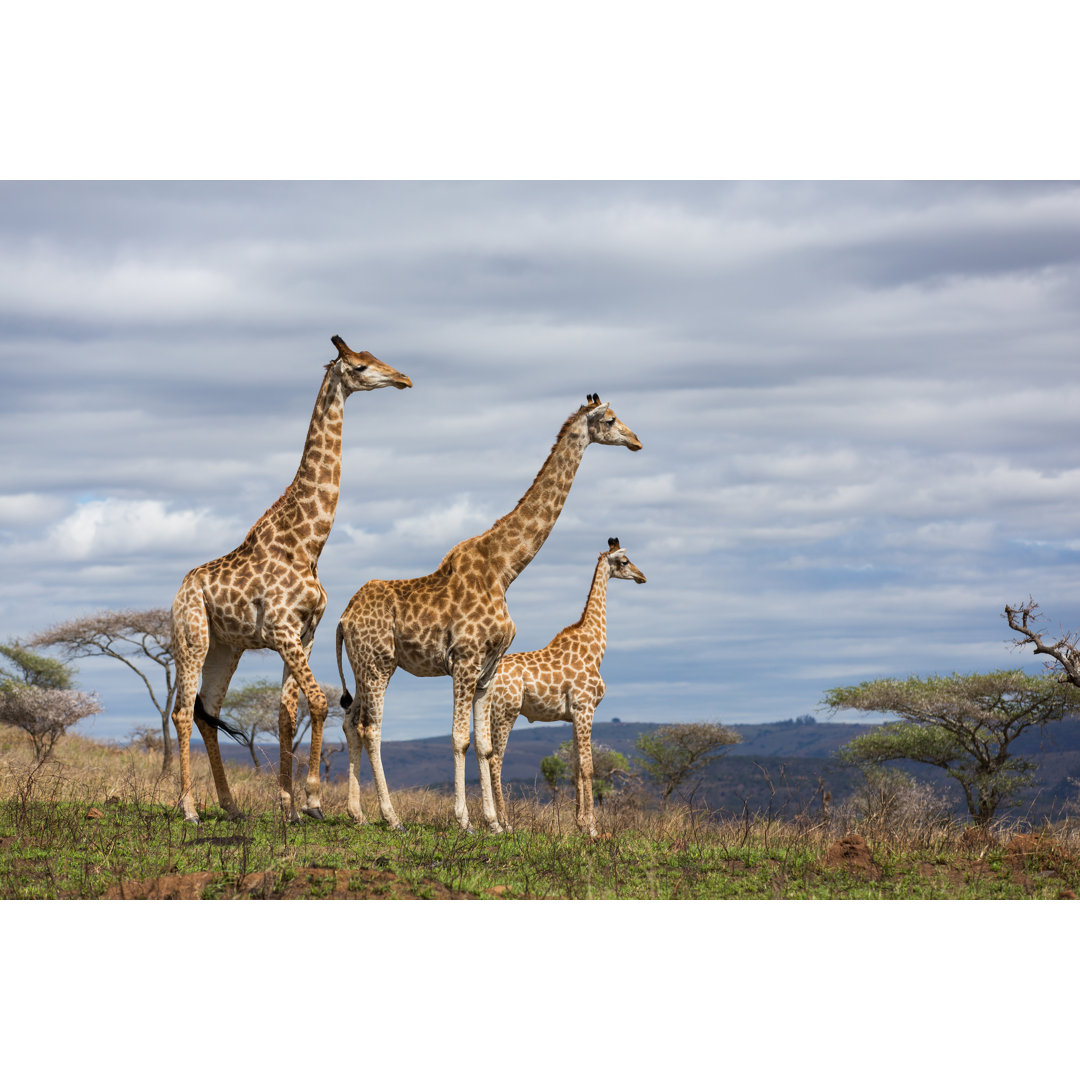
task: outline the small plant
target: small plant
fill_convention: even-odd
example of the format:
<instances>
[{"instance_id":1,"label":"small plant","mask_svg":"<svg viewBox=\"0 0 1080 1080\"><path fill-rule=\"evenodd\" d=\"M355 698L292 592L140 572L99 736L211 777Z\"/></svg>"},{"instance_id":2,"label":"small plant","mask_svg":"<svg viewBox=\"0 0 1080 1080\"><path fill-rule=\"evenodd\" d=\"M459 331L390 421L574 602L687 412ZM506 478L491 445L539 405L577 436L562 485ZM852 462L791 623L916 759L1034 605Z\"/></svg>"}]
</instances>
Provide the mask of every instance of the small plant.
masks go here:
<instances>
[{"instance_id":1,"label":"small plant","mask_svg":"<svg viewBox=\"0 0 1080 1080\"><path fill-rule=\"evenodd\" d=\"M544 780L550 788L553 800L557 794L558 785L567 779L569 772L569 767L564 759L555 754L544 757L539 764L540 770Z\"/></svg>"}]
</instances>

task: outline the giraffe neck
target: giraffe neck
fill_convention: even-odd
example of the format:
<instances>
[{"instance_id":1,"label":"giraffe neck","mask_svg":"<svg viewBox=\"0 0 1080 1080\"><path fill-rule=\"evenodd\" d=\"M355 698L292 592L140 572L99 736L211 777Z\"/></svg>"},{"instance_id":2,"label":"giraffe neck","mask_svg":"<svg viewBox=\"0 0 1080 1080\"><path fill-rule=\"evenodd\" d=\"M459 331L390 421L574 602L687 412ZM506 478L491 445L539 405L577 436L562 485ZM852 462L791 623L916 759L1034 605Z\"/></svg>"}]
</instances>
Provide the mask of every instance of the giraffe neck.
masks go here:
<instances>
[{"instance_id":1,"label":"giraffe neck","mask_svg":"<svg viewBox=\"0 0 1080 1080\"><path fill-rule=\"evenodd\" d=\"M532 560L549 535L565 503L584 452L589 442L586 416L588 408L582 407L565 422L549 455L529 488L512 511L497 521L487 532L477 539L482 544L486 560L500 575L504 588L508 587Z\"/></svg>"},{"instance_id":2,"label":"giraffe neck","mask_svg":"<svg viewBox=\"0 0 1080 1080\"><path fill-rule=\"evenodd\" d=\"M333 525L340 489L343 415L346 394L335 367L331 364L320 388L310 422L300 464L293 480L282 496L266 514L277 533L276 539L315 566Z\"/></svg>"},{"instance_id":3,"label":"giraffe neck","mask_svg":"<svg viewBox=\"0 0 1080 1080\"><path fill-rule=\"evenodd\" d=\"M584 641L589 652L595 655L597 662L602 660L606 646L606 603L607 585L610 578L610 566L605 553L599 560L592 581L586 604L581 617L574 626L575 636Z\"/></svg>"}]
</instances>

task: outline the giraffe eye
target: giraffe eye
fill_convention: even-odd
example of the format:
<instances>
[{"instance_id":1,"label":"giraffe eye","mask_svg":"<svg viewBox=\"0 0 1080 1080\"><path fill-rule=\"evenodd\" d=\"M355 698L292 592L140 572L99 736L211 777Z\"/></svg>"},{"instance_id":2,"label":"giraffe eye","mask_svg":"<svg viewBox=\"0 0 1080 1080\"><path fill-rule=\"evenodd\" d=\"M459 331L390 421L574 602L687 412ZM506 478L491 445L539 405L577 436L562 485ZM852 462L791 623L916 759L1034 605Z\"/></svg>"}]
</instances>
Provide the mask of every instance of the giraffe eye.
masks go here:
<instances>
[{"instance_id":1,"label":"giraffe eye","mask_svg":"<svg viewBox=\"0 0 1080 1080\"><path fill-rule=\"evenodd\" d=\"M612 426L614 423L614 418L609 418L604 421L607 426Z\"/></svg>"}]
</instances>

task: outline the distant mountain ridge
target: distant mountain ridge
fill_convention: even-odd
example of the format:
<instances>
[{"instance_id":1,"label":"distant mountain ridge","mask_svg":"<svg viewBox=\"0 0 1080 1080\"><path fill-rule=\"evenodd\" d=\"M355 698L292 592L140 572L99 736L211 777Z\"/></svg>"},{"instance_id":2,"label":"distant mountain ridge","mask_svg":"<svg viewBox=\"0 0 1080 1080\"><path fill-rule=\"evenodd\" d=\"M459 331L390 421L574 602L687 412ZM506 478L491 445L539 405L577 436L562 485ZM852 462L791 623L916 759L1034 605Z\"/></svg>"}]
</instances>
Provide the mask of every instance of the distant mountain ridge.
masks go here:
<instances>
[{"instance_id":1,"label":"distant mountain ridge","mask_svg":"<svg viewBox=\"0 0 1080 1080\"><path fill-rule=\"evenodd\" d=\"M838 747L875 725L827 723L798 724L787 721L777 723L728 725L744 739L728 751L737 756L795 758L828 758ZM450 734L411 740L383 740L382 756L389 782L400 787L437 786L445 782L452 769ZM540 777L539 760L553 753L561 743L573 738L569 723L529 723L521 717L511 733L503 769L504 782L531 782ZM662 726L654 723L600 722L593 724L592 741L633 757L638 736ZM246 748L221 740L223 756L232 761L251 760ZM277 744L268 742L257 744L258 751L277 767ZM344 778L347 766L341 754L332 757L331 778ZM479 782L474 754L467 755L467 780ZM327 731L323 742L343 741L343 736Z\"/></svg>"},{"instance_id":2,"label":"distant mountain ridge","mask_svg":"<svg viewBox=\"0 0 1080 1080\"><path fill-rule=\"evenodd\" d=\"M856 768L838 763L833 755L839 747L878 724L782 721L773 723L728 725L744 739L702 772L695 802L726 813L774 811L787 815L812 809L826 790L835 804L853 793L862 776ZM1026 732L1014 745L1014 754L1029 757L1037 762L1036 780L1022 806L1032 819L1061 816L1063 804L1080 794L1069 778L1080 777L1080 719L1069 719L1044 729ZM452 754L449 734L413 740L383 740L382 759L391 790L418 787L452 789ZM546 797L547 789L540 774L540 761L573 736L569 724L530 724L521 717L511 733L502 774L505 787ZM634 758L636 737L663 725L625 722L598 722L593 725L593 741ZM903 764L905 770L948 793L959 813L963 808L958 785L935 767ZM234 762L251 762L247 748L222 740L223 757ZM259 743L256 748L267 767L277 769L277 744ZM345 753L331 758L331 779L344 779L348 767ZM467 754L466 775L468 784L479 784L475 756ZM365 760L361 773L365 785L371 782L370 766ZM326 743L344 742L343 736L328 730Z\"/></svg>"}]
</instances>

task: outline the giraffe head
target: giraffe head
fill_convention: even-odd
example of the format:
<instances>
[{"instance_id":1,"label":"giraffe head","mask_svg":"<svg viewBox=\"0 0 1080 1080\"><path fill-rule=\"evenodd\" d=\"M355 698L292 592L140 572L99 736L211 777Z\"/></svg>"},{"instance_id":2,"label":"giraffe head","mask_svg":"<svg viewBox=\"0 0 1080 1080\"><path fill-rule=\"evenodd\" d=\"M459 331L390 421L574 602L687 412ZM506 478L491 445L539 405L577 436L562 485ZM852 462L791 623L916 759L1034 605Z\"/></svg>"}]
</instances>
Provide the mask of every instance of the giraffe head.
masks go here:
<instances>
[{"instance_id":1,"label":"giraffe head","mask_svg":"<svg viewBox=\"0 0 1080 1080\"><path fill-rule=\"evenodd\" d=\"M620 546L618 538L608 538L609 547L607 552L601 554L601 559L606 557L608 564L610 577L632 580L638 583L646 583L646 577L628 558L624 549Z\"/></svg>"},{"instance_id":2,"label":"giraffe head","mask_svg":"<svg viewBox=\"0 0 1080 1080\"><path fill-rule=\"evenodd\" d=\"M330 365L336 367L346 396L355 391L368 391L390 386L398 388L407 388L413 385L409 377L380 361L368 351L362 351L358 353L351 350L339 335L334 335L331 340L338 350L338 358Z\"/></svg>"},{"instance_id":3,"label":"giraffe head","mask_svg":"<svg viewBox=\"0 0 1080 1080\"><path fill-rule=\"evenodd\" d=\"M641 450L642 446L640 439L618 419L607 403L602 403L597 394L590 394L587 399L586 412L588 431L590 442L619 446L624 446L633 451Z\"/></svg>"}]
</instances>

